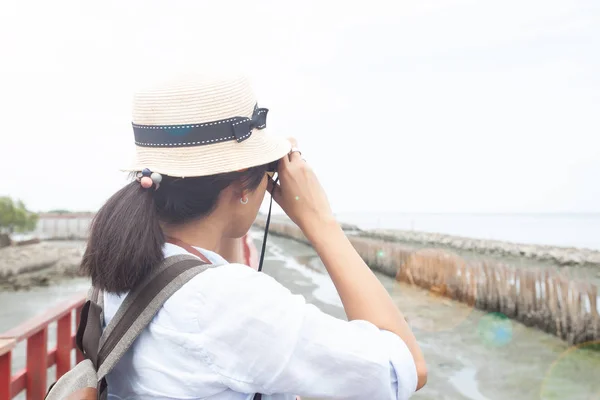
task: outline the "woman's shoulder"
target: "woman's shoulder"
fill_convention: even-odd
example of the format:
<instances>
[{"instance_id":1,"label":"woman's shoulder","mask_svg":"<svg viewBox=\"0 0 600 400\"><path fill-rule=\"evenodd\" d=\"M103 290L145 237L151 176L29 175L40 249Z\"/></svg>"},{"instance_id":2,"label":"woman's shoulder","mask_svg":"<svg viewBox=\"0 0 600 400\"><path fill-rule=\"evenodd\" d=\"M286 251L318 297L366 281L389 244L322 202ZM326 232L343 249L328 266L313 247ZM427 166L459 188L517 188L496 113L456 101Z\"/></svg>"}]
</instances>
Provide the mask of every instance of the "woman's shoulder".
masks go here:
<instances>
[{"instance_id":1,"label":"woman's shoulder","mask_svg":"<svg viewBox=\"0 0 600 400\"><path fill-rule=\"evenodd\" d=\"M240 291L256 291L265 286L282 286L271 277L262 273L257 272L253 267L239 263L229 263L218 254L201 248L196 248L209 261L214 264L203 272L193 278L180 289L176 295L181 296L191 296L195 297L233 289ZM186 250L176 245L169 243L165 243L163 250L164 256L167 257L183 254L191 255Z\"/></svg>"},{"instance_id":2,"label":"woman's shoulder","mask_svg":"<svg viewBox=\"0 0 600 400\"><path fill-rule=\"evenodd\" d=\"M172 296L165 305L165 310L175 314L184 319L201 316L209 319L215 316L223 317L227 314L235 314L239 316L240 312L244 312L244 318L251 318L255 315L263 315L266 309L285 309L290 313L306 304L302 296L292 294L287 288L271 277L242 264L224 264L212 267L194 277Z\"/></svg>"},{"instance_id":3,"label":"woman's shoulder","mask_svg":"<svg viewBox=\"0 0 600 400\"><path fill-rule=\"evenodd\" d=\"M266 274L259 272L244 264L233 263L212 267L192 279L183 289L197 294L201 297L209 298L213 296L223 300L226 296L235 297L239 297L251 294L255 297L272 299L275 296L284 296L291 295L290 290L285 287L272 277Z\"/></svg>"}]
</instances>

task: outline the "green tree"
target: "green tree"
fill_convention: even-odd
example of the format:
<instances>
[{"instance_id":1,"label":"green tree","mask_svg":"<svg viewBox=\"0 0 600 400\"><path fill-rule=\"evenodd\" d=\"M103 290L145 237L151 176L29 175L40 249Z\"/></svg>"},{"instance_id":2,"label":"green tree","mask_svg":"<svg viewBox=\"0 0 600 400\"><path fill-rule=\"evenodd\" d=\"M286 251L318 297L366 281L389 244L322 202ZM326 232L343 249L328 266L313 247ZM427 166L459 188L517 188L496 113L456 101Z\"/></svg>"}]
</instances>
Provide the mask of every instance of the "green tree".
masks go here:
<instances>
[{"instance_id":1,"label":"green tree","mask_svg":"<svg viewBox=\"0 0 600 400\"><path fill-rule=\"evenodd\" d=\"M0 231L5 231L9 233L18 232L29 232L35 229L38 219L38 215L28 210L23 202L19 200L15 202L9 197L0 197Z\"/></svg>"}]
</instances>

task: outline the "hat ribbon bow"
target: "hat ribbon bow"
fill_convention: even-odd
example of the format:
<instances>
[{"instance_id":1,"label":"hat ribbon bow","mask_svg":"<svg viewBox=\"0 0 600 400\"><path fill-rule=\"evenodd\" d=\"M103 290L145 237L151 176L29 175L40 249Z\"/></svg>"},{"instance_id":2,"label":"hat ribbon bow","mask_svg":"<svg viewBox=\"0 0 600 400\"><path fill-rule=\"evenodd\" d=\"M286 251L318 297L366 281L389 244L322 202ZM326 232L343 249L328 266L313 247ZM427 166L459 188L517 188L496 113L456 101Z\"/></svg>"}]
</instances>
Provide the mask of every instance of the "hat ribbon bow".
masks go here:
<instances>
[{"instance_id":1,"label":"hat ribbon bow","mask_svg":"<svg viewBox=\"0 0 600 400\"><path fill-rule=\"evenodd\" d=\"M260 108L256 107L253 113L252 118L245 118L244 120L236 122L232 124L233 129L233 133L237 141L238 142L242 142L250 137L254 129L264 129L266 126L266 120L268 109L264 108Z\"/></svg>"}]
</instances>

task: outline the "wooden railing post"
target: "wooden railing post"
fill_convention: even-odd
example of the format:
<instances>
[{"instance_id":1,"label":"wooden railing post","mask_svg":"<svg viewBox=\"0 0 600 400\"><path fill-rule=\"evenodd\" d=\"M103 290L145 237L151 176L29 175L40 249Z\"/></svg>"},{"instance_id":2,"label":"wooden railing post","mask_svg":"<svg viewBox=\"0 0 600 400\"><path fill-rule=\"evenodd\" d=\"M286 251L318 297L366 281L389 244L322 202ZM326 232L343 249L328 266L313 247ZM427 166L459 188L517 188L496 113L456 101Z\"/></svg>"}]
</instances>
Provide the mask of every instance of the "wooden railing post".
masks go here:
<instances>
[{"instance_id":1,"label":"wooden railing post","mask_svg":"<svg viewBox=\"0 0 600 400\"><path fill-rule=\"evenodd\" d=\"M69 371L71 367L71 351L73 346L71 333L72 331L72 313L69 313L58 320L57 327L57 337L56 360L56 381L58 379Z\"/></svg>"},{"instance_id":2,"label":"wooden railing post","mask_svg":"<svg viewBox=\"0 0 600 400\"><path fill-rule=\"evenodd\" d=\"M12 339L0 339L0 400L9 400L12 398L11 393L11 372L12 350L16 344L16 340Z\"/></svg>"},{"instance_id":3,"label":"wooden railing post","mask_svg":"<svg viewBox=\"0 0 600 400\"><path fill-rule=\"evenodd\" d=\"M27 361L26 400L37 400L44 399L46 394L47 378L47 343L48 337L47 324L38 332L27 339Z\"/></svg>"}]
</instances>

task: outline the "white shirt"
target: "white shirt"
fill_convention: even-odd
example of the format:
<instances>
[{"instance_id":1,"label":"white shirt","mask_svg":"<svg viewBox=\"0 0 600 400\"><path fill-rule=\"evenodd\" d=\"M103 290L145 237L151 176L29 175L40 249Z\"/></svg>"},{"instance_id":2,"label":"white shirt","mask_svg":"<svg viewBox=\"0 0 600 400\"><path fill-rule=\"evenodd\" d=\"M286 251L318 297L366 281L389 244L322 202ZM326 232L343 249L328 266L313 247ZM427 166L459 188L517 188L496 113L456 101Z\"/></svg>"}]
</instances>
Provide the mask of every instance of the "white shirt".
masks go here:
<instances>
[{"instance_id":1,"label":"white shirt","mask_svg":"<svg viewBox=\"0 0 600 400\"><path fill-rule=\"evenodd\" d=\"M295 395L336 399L379 400L408 399L416 389L417 379L415 363L405 343L396 334L380 330L367 321L344 321L326 314L267 275L240 264L229 264L216 253L198 249L213 263L220 266L208 270L193 278L171 297L108 376L109 399L180 399L249 400L257 393L263 393L263 400L294 400ZM105 323L110 322L126 295L104 294ZM166 243L164 250L165 257L187 253L183 248Z\"/></svg>"}]
</instances>

